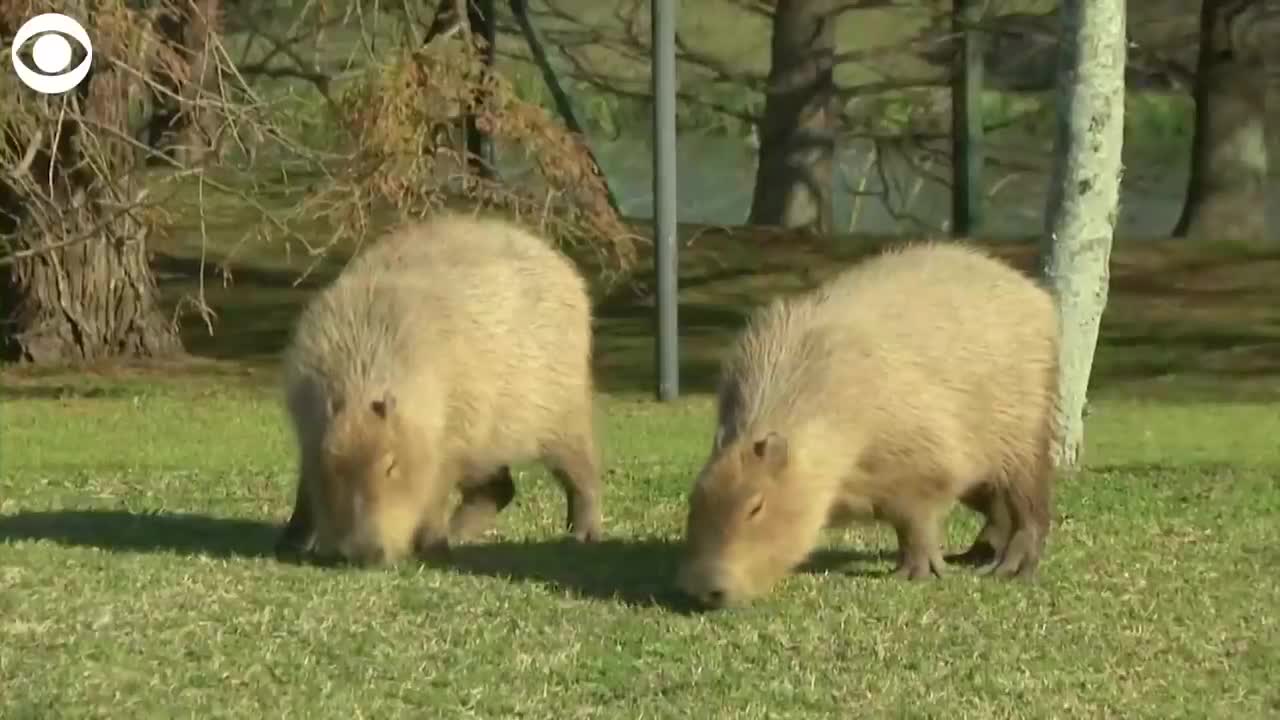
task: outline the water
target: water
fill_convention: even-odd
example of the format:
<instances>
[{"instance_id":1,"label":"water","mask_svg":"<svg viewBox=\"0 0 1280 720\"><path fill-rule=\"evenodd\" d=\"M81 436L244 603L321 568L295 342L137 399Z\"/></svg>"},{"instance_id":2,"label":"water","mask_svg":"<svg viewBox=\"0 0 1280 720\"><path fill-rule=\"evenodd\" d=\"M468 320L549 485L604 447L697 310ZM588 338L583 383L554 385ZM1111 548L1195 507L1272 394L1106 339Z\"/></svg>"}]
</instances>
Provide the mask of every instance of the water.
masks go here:
<instances>
[{"instance_id":1,"label":"water","mask_svg":"<svg viewBox=\"0 0 1280 720\"><path fill-rule=\"evenodd\" d=\"M886 162L895 208L909 212L915 219L896 219L880 197L862 197L855 217L854 189L866 178L865 191L879 193L884 189L877 172L868 162L873 148L867 143L844 148L839 152L833 201L836 231L864 233L917 233L928 230L945 231L950 219L950 190L900 161ZM680 222L732 225L744 223L749 211L756 171L756 149L740 138L683 134L678 140L678 210ZM1121 237L1167 236L1180 214L1187 181L1186 159L1159 167L1126 156L1117 233ZM1042 233L1048 181L1048 158L1030 158L1028 163L1044 170L1020 172L1010 178L1008 172L989 171L985 179L986 191L995 194L986 201L983 235L1020 236ZM617 137L591 136L592 147L626 216L652 217L652 155L648 136ZM1268 226L1274 227L1278 203L1268 203ZM932 175L947 175L948 167L926 168ZM521 170L503 161L504 173Z\"/></svg>"}]
</instances>

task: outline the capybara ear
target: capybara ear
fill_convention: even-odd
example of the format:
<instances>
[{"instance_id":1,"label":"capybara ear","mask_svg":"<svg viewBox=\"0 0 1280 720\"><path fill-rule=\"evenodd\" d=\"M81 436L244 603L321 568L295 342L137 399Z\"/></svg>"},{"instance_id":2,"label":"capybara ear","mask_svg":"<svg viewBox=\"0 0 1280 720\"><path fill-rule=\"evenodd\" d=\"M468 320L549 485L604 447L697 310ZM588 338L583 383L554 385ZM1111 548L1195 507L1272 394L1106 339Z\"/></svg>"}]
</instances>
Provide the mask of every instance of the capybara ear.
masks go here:
<instances>
[{"instance_id":1,"label":"capybara ear","mask_svg":"<svg viewBox=\"0 0 1280 720\"><path fill-rule=\"evenodd\" d=\"M381 399L375 400L371 403L371 410L380 418L385 419L395 412L396 400L388 389Z\"/></svg>"},{"instance_id":2,"label":"capybara ear","mask_svg":"<svg viewBox=\"0 0 1280 720\"><path fill-rule=\"evenodd\" d=\"M753 444L753 453L756 459L762 462L772 471L779 471L787 465L789 458L789 449L787 439L776 432L771 431Z\"/></svg>"}]
</instances>

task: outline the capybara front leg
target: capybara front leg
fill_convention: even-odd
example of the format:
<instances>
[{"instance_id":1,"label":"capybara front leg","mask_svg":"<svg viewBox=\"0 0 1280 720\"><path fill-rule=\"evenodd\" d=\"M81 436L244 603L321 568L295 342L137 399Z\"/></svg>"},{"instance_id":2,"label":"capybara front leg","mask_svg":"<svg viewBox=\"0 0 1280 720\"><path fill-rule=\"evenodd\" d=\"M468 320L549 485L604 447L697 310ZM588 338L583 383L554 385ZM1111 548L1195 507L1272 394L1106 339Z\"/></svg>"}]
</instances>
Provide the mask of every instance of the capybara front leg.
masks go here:
<instances>
[{"instance_id":1,"label":"capybara front leg","mask_svg":"<svg viewBox=\"0 0 1280 720\"><path fill-rule=\"evenodd\" d=\"M282 561L297 560L313 551L316 539L316 530L310 494L310 479L305 471L300 474L296 490L294 508L286 525L278 538L274 549L276 557Z\"/></svg>"},{"instance_id":2,"label":"capybara front leg","mask_svg":"<svg viewBox=\"0 0 1280 720\"><path fill-rule=\"evenodd\" d=\"M899 548L899 560L894 572L896 576L909 580L920 580L945 576L946 564L941 551L939 521L938 514L932 510L920 509L913 512L907 512L891 519L897 535Z\"/></svg>"},{"instance_id":3,"label":"capybara front leg","mask_svg":"<svg viewBox=\"0 0 1280 720\"><path fill-rule=\"evenodd\" d=\"M451 520L449 533L451 541L464 541L480 536L495 525L497 515L511 503L516 493L515 485L508 466L503 466L492 474L474 486L463 486L461 501L454 511Z\"/></svg>"},{"instance_id":4,"label":"capybara front leg","mask_svg":"<svg viewBox=\"0 0 1280 720\"><path fill-rule=\"evenodd\" d=\"M415 554L420 560L428 562L434 561L447 560L451 554L451 550L449 542L449 525L443 511L439 509L441 503L436 502L431 504L428 511L424 514L414 535L413 550Z\"/></svg>"},{"instance_id":5,"label":"capybara front leg","mask_svg":"<svg viewBox=\"0 0 1280 720\"><path fill-rule=\"evenodd\" d=\"M594 542L600 540L603 534L603 523L601 505L602 485L593 448L586 439L574 439L558 443L547 450L545 457L553 474L565 492L567 507L566 527L575 539L585 542Z\"/></svg>"}]
</instances>

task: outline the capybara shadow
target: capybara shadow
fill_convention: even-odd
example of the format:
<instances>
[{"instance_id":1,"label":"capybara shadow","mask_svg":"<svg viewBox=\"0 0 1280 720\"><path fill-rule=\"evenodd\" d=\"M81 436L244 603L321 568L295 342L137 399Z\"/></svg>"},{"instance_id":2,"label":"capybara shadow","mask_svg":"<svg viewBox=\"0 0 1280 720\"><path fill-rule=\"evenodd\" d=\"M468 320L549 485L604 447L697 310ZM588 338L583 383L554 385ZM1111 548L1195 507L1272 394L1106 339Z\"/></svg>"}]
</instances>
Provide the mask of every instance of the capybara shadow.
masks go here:
<instances>
[{"instance_id":1,"label":"capybara shadow","mask_svg":"<svg viewBox=\"0 0 1280 720\"><path fill-rule=\"evenodd\" d=\"M898 554L894 550L884 549L873 551L830 548L813 552L807 560L797 567L797 572L814 574L833 573L853 578L889 578L894 576L893 565L898 559ZM946 561L959 567L975 568L981 566L988 558L958 552L944 555Z\"/></svg>"},{"instance_id":2,"label":"capybara shadow","mask_svg":"<svg viewBox=\"0 0 1280 720\"><path fill-rule=\"evenodd\" d=\"M0 543L49 540L65 546L94 547L113 552L157 553L167 552L193 556L262 558L271 556L278 525L264 522L181 513L137 513L119 510L68 510L64 511L31 511L0 518Z\"/></svg>"},{"instance_id":3,"label":"capybara shadow","mask_svg":"<svg viewBox=\"0 0 1280 720\"><path fill-rule=\"evenodd\" d=\"M95 386L85 387L69 384L44 385L12 385L0 386L0 400L51 400L116 399L128 396L132 392L128 388Z\"/></svg>"},{"instance_id":4,"label":"capybara shadow","mask_svg":"<svg viewBox=\"0 0 1280 720\"><path fill-rule=\"evenodd\" d=\"M555 540L512 542L501 541L461 544L451 547L449 567L460 573L501 578L516 582L532 582L557 590L565 590L579 597L615 601L638 607L659 607L681 613L695 612L697 608L674 587L673 580L679 549L678 543L660 539L619 540L608 539L593 543L579 543L567 537Z\"/></svg>"},{"instance_id":5,"label":"capybara shadow","mask_svg":"<svg viewBox=\"0 0 1280 720\"><path fill-rule=\"evenodd\" d=\"M874 551L828 548L815 551L802 563L797 568L798 573L818 574L831 572L852 577L877 577L891 575L891 567L884 564L894 562L898 556L892 550L882 550ZM881 567L867 566L878 563Z\"/></svg>"},{"instance_id":6,"label":"capybara shadow","mask_svg":"<svg viewBox=\"0 0 1280 720\"><path fill-rule=\"evenodd\" d=\"M678 542L660 539L619 540L611 539L596 543L579 543L566 538L544 541L478 543L452 546L448 567L458 572L541 584L556 590L565 590L579 597L615 601L635 607L657 607L681 614L697 614L708 609L680 591L674 583L681 546ZM822 549L814 552L797 570L802 573L840 572L851 575L871 575L884 574L863 565L891 561L897 556L891 551Z\"/></svg>"}]
</instances>

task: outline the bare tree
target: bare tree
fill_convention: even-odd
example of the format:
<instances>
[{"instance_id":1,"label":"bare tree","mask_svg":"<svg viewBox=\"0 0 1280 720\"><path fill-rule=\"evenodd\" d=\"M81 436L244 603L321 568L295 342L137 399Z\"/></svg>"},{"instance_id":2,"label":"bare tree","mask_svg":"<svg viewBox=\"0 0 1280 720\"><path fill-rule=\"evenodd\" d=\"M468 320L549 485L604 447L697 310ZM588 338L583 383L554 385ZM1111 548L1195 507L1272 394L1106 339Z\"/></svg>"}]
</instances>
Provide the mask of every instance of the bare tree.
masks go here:
<instances>
[{"instance_id":1,"label":"bare tree","mask_svg":"<svg viewBox=\"0 0 1280 720\"><path fill-rule=\"evenodd\" d=\"M220 0L179 0L171 4L162 2L158 8L156 23L159 34L169 48L171 61L157 68L156 88L149 93L154 106L148 128L148 142L151 147L165 151L170 157L187 162L199 162L212 147L215 131L211 124L211 114L205 111L192 94L215 83L214 72L219 65L211 56L210 38L218 33L221 22Z\"/></svg>"},{"instance_id":2,"label":"bare tree","mask_svg":"<svg viewBox=\"0 0 1280 720\"><path fill-rule=\"evenodd\" d=\"M1108 298L1110 254L1118 211L1124 124L1125 68L1126 63L1125 0L1064 0L1061 12L1063 42L1058 64L1059 73L1056 152L1046 216L1046 233L1042 249L1043 275L1057 300L1063 339L1059 357L1060 427L1062 432L1055 462L1068 468L1079 463L1083 442L1083 414L1100 325Z\"/></svg>"},{"instance_id":3,"label":"bare tree","mask_svg":"<svg viewBox=\"0 0 1280 720\"><path fill-rule=\"evenodd\" d=\"M82 3L73 8L62 2L56 9L75 16L94 31L95 56L92 71L79 87L61 96L42 96L18 84L9 72L0 82L0 155L0 186L0 232L11 247L7 267L0 269L0 297L4 299L5 324L1 332L5 358L42 364L97 360L112 356L165 356L182 350L177 330L162 314L155 280L148 265L147 244L150 226L137 207L144 192L129 124L129 107L146 92L137 69L149 51L149 37L122 2ZM19 2L0 9L0 36L12 38L22 22L42 9L43 3Z\"/></svg>"},{"instance_id":4,"label":"bare tree","mask_svg":"<svg viewBox=\"0 0 1280 720\"><path fill-rule=\"evenodd\" d=\"M225 267L239 246L211 248L206 234L205 196L217 195L238 211L243 242L280 240L314 258L306 273L335 246L354 251L368 235L394 221L461 204L478 211L500 209L573 248L592 250L603 275L626 269L634 255L633 236L610 205L602 178L577 136L564 130L543 109L521 100L499 74L486 71L484 52L468 43L406 41L398 47L376 46L375 15L337 14L312 4L289 17L287 34L264 27L251 30L270 40L264 59L234 63L213 25L201 44L206 66L200 73L175 71L191 64L190 43L178 43L155 22L156 5L124 0L61 2L26 0L0 4L0 45L5 53L21 22L41 12L62 11L92 28L93 69L79 88L51 97L20 86L12 73L0 73L0 337L5 359L41 364L163 356L182 352L176 314L168 315L170 300L193 301L212 333L214 316L202 297L162 298L150 264L151 242L179 213L200 220L199 288L204 285L207 250L210 271ZM535 167L510 186L493 177L456 182L468 163L467 153L439 146L437 128L461 114L473 115L492 140L523 150ZM148 120L134 109L145 106L149 95L163 96L180 117L201 118L229 147L217 165L157 151L142 141ZM287 131L295 117L278 96L297 99L299 84L314 86L314 115L330 114L332 133L313 133L307 142ZM356 28L348 57L327 66L304 59L296 44L324 44L323 31L345 21ZM259 91L246 77L299 81L274 98ZM177 14L217 6L212 0L165 0ZM148 160L165 165L165 172L149 172Z\"/></svg>"},{"instance_id":5,"label":"bare tree","mask_svg":"<svg viewBox=\"0 0 1280 720\"><path fill-rule=\"evenodd\" d=\"M872 199L904 228L941 230L911 207L919 180L947 189L951 184L947 90L955 83L958 43L951 18L955 0L839 0L830 7L841 24L872 23L886 32L856 47L838 47L832 58L835 80L831 107L835 146L866 145L872 154L863 162L835 168L836 181L847 185L857 208L862 198ZM580 4L554 0L541 0L530 9L548 46L570 66L562 73L565 80L617 100L648 102L648 0L618 0L600 13L577 13ZM973 0L981 9L983 85L992 92L1020 94L1051 90L1055 75L1059 20L1049 2L1028 3L1023 0ZM762 125L768 70L727 52L717 33L684 29L677 37L680 112L720 118L726 130ZM1131 4L1127 24L1132 33L1126 72L1130 88L1148 88L1166 92L1189 87L1195 56L1184 52L1195 32L1195 8L1182 0L1146 0ZM1042 115L1037 103L1017 103L985 122L982 159L986 194L995 193L1015 177L1043 171L1041 159L1030 154L1022 129ZM697 15L733 18L733 33L755 36L771 32L778 8L788 4L773 0L699 0L698 10L681 16L691 23ZM518 45L509 43L500 51L504 57L528 61ZM823 1L791 5L811 12Z\"/></svg>"},{"instance_id":6,"label":"bare tree","mask_svg":"<svg viewBox=\"0 0 1280 720\"><path fill-rule=\"evenodd\" d=\"M773 19L771 69L767 85L764 115L761 125L759 161L749 220L752 224L809 227L828 234L833 226L831 189L835 146L833 118L836 3L832 0L778 0Z\"/></svg>"}]
</instances>

